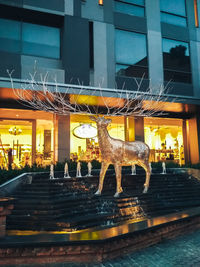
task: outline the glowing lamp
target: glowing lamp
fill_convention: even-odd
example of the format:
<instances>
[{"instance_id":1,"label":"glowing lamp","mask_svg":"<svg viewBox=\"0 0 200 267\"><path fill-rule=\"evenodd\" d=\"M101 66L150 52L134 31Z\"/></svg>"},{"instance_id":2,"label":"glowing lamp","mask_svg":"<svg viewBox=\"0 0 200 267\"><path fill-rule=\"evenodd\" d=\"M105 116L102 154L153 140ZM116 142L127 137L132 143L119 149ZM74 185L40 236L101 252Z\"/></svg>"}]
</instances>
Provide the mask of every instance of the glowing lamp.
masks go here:
<instances>
[{"instance_id":1,"label":"glowing lamp","mask_svg":"<svg viewBox=\"0 0 200 267\"><path fill-rule=\"evenodd\" d=\"M15 125L15 127L12 127L8 130L10 134L14 135L18 135L22 133L22 131L19 127L18 129Z\"/></svg>"},{"instance_id":2,"label":"glowing lamp","mask_svg":"<svg viewBox=\"0 0 200 267\"><path fill-rule=\"evenodd\" d=\"M87 138L93 138L97 136L97 128L89 124L83 124L79 126L75 128L74 127L73 134L74 136L80 138L84 139Z\"/></svg>"}]
</instances>

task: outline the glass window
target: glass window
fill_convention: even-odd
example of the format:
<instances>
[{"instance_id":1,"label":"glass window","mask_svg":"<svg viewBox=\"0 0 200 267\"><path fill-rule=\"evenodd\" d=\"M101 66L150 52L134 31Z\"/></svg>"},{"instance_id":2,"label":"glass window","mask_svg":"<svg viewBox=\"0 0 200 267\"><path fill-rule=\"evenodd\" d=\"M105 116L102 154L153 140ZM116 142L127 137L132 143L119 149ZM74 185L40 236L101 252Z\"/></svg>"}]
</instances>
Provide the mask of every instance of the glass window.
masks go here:
<instances>
[{"instance_id":1,"label":"glass window","mask_svg":"<svg viewBox=\"0 0 200 267\"><path fill-rule=\"evenodd\" d=\"M0 166L4 167L5 168L20 168L25 166L26 165L30 165L31 167L32 161L32 124L30 121L16 120L1 120L0 124L0 128L2 145L0 149Z\"/></svg>"},{"instance_id":2,"label":"glass window","mask_svg":"<svg viewBox=\"0 0 200 267\"><path fill-rule=\"evenodd\" d=\"M178 119L158 118L144 118L144 132L145 142L150 148L150 162L158 162L162 161L169 162L173 162L177 163L181 165L185 164L184 151L183 137L182 120Z\"/></svg>"},{"instance_id":3,"label":"glass window","mask_svg":"<svg viewBox=\"0 0 200 267\"><path fill-rule=\"evenodd\" d=\"M143 34L131 32L120 30L116 30L115 40L116 64L116 71L117 75L129 76L136 77L142 77L144 73L146 78L147 76L148 78L148 68L147 55L146 40L146 36Z\"/></svg>"},{"instance_id":4,"label":"glass window","mask_svg":"<svg viewBox=\"0 0 200 267\"><path fill-rule=\"evenodd\" d=\"M20 51L20 45L21 31L21 27L20 22L13 20L9 20L0 18L0 50L3 51L19 53Z\"/></svg>"},{"instance_id":5,"label":"glass window","mask_svg":"<svg viewBox=\"0 0 200 267\"><path fill-rule=\"evenodd\" d=\"M170 24L174 24L180 26L186 27L187 26L186 15L185 0L175 0L177 1L169 0L160 0L161 19L162 22L165 22Z\"/></svg>"},{"instance_id":6,"label":"glass window","mask_svg":"<svg viewBox=\"0 0 200 267\"><path fill-rule=\"evenodd\" d=\"M40 25L33 24L29 23L23 23L22 34L22 52L25 54L55 58L59 58L60 56L60 32L58 28L51 27Z\"/></svg>"},{"instance_id":7,"label":"glass window","mask_svg":"<svg viewBox=\"0 0 200 267\"><path fill-rule=\"evenodd\" d=\"M174 15L186 16L185 4L185 0L175 0L177 1L171 0L160 0L160 10L166 12L176 14Z\"/></svg>"},{"instance_id":8,"label":"glass window","mask_svg":"<svg viewBox=\"0 0 200 267\"><path fill-rule=\"evenodd\" d=\"M118 12L127 14L137 16L144 17L144 1L142 0L123 0L125 1L116 0L115 3L115 11Z\"/></svg>"},{"instance_id":9,"label":"glass window","mask_svg":"<svg viewBox=\"0 0 200 267\"><path fill-rule=\"evenodd\" d=\"M164 72L164 76L165 80L171 80L177 82L191 83L191 74L190 59L189 48L189 44L185 42L177 41L169 39L163 38L163 56Z\"/></svg>"},{"instance_id":10,"label":"glass window","mask_svg":"<svg viewBox=\"0 0 200 267\"><path fill-rule=\"evenodd\" d=\"M176 16L169 14L165 13L161 13L161 21L166 23L173 24L180 26L186 27L187 25L186 18L178 16Z\"/></svg>"}]
</instances>

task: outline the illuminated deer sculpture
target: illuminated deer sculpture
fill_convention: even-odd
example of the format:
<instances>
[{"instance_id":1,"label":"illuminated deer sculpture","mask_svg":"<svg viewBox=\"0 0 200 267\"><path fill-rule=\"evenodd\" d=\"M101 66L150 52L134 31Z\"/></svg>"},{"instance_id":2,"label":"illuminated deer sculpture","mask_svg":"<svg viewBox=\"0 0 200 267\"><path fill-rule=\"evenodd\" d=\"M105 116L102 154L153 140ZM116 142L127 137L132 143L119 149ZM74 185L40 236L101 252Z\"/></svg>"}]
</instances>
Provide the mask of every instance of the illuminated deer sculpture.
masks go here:
<instances>
[{"instance_id":1,"label":"illuminated deer sculpture","mask_svg":"<svg viewBox=\"0 0 200 267\"><path fill-rule=\"evenodd\" d=\"M96 118L91 116L90 119L96 122L98 131L98 137L102 160L101 167L99 182L99 186L97 191L94 195L100 195L102 190L105 174L110 164L114 165L116 176L116 192L114 197L118 197L121 192L123 191L121 185L121 174L122 166L127 166L131 165L136 164L144 168L146 172L146 181L145 181L143 193L147 192L149 185L150 177L149 156L150 150L148 146L144 143L139 141L129 142L124 141L112 138L108 133L107 126L111 123L111 119L106 119L103 117L98 117Z\"/></svg>"},{"instance_id":2,"label":"illuminated deer sculpture","mask_svg":"<svg viewBox=\"0 0 200 267\"><path fill-rule=\"evenodd\" d=\"M31 75L31 80L22 85L20 90L14 88L14 84L10 73L11 82L14 94L26 105L33 107L36 109L59 114L66 115L70 113L87 114L91 115L95 113L97 116L90 116L91 120L96 122L98 131L98 137L102 163L101 167L98 190L95 194L100 195L102 190L105 174L110 164L114 165L116 176L116 192L114 196L117 197L123 191L121 185L121 174L122 166L127 166L136 164L144 168L146 172L146 178L143 193L148 191L150 176L149 158L150 150L148 146L143 142L138 141L130 142L115 139L110 136L108 132L107 127L111 120L101 116L98 116L99 113L99 105L91 106L86 100L84 104L80 104L79 97L84 94L84 90L91 90L91 95L88 96L88 101L97 91L98 99L103 102L107 112L106 116L138 116L149 117L155 114L159 115L163 113L163 104L168 100L168 96L164 95L164 89L161 84L155 95L153 88L149 87L146 92L141 92L140 89L142 81L138 82L135 78L136 90L134 91L129 91L122 89L112 89L113 94L112 101L109 103L109 97L104 97L102 88L98 88L75 86L69 85L66 90L63 90L63 86L60 91L56 82L54 90L51 83L51 89L47 81L47 75L39 82L35 81L35 75ZM70 95L75 96L71 102ZM113 97L115 97L114 106L113 103Z\"/></svg>"}]
</instances>

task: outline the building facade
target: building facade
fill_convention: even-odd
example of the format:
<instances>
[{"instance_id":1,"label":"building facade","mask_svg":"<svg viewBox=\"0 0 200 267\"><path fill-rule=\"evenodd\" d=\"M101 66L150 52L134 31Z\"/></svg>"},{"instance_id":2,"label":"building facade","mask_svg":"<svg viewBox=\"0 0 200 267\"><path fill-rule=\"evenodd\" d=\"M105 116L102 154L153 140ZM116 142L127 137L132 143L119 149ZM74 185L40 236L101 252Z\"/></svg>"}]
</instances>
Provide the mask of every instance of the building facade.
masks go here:
<instances>
[{"instance_id":1,"label":"building facade","mask_svg":"<svg viewBox=\"0 0 200 267\"><path fill-rule=\"evenodd\" d=\"M45 165L51 162L63 161L67 159L99 159L98 139L94 136L81 138L82 125L94 126L87 116L73 114L66 116L60 116L41 111L32 110L17 102L6 70L14 70L12 74L15 88L23 88L32 73L38 80L48 72L48 81L51 87L56 81L60 89L71 86L71 98L80 85L84 87L89 95L95 87L104 88L105 96L113 98L113 88L124 89L132 91L138 89L133 78L142 79L140 91L145 91L149 85L153 88L156 94L161 83L169 87L168 94L175 99L174 103L168 103L167 114L164 118L117 117L112 119L112 123L109 127L110 136L129 141L140 140L145 141L151 148L151 161L171 161L181 164L187 162L198 163L200 154L200 117L199 113L200 97L200 30L199 26L200 10L200 1L170 0L34 0L0 0L0 135L0 166L7 166L9 159L8 154L12 151L14 166L22 166L34 163Z\"/></svg>"}]
</instances>

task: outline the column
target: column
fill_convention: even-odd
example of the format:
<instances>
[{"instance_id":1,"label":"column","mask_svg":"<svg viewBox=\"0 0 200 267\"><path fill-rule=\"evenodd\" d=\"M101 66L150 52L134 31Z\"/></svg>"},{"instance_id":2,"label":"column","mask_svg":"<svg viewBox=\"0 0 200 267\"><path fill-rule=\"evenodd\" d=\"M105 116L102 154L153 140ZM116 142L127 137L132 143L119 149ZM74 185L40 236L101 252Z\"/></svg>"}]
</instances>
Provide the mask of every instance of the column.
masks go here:
<instances>
[{"instance_id":1,"label":"column","mask_svg":"<svg viewBox=\"0 0 200 267\"><path fill-rule=\"evenodd\" d=\"M36 156L36 120L33 120L32 123L32 164L36 163L35 162Z\"/></svg>"},{"instance_id":2,"label":"column","mask_svg":"<svg viewBox=\"0 0 200 267\"><path fill-rule=\"evenodd\" d=\"M94 86L100 86L106 88L114 88L115 86L115 55L114 53L115 49L114 36L115 32L114 29L114 25L106 23L95 21L94 22L93 26L94 32Z\"/></svg>"},{"instance_id":3,"label":"column","mask_svg":"<svg viewBox=\"0 0 200 267\"><path fill-rule=\"evenodd\" d=\"M135 130L135 139L136 141L140 141L144 142L144 118L142 117L136 117L134 118Z\"/></svg>"},{"instance_id":4,"label":"column","mask_svg":"<svg viewBox=\"0 0 200 267\"><path fill-rule=\"evenodd\" d=\"M183 139L184 151L185 163L188 163L190 161L189 150L188 134L187 133L187 121L185 120L183 120L182 129L183 135Z\"/></svg>"},{"instance_id":5,"label":"column","mask_svg":"<svg viewBox=\"0 0 200 267\"><path fill-rule=\"evenodd\" d=\"M124 123L125 137L125 141L129 141L130 142L135 141L135 118L133 117L126 117L125 115L124 119Z\"/></svg>"},{"instance_id":6,"label":"column","mask_svg":"<svg viewBox=\"0 0 200 267\"><path fill-rule=\"evenodd\" d=\"M193 118L187 120L186 126L187 132L187 141L189 149L189 161L193 164L195 164L199 162L199 146L198 137L198 133L199 127L198 129L199 123L197 123L197 117L193 117Z\"/></svg>"},{"instance_id":7,"label":"column","mask_svg":"<svg viewBox=\"0 0 200 267\"><path fill-rule=\"evenodd\" d=\"M59 162L63 162L70 159L70 115L60 116L62 115L58 115L56 116L55 131L55 161Z\"/></svg>"},{"instance_id":8,"label":"column","mask_svg":"<svg viewBox=\"0 0 200 267\"><path fill-rule=\"evenodd\" d=\"M200 95L199 89L200 79L200 37L200 29L199 27L195 27L195 22L194 5L193 1L184 1L186 2L186 6L187 18L188 26L190 41L190 50L191 66L192 78L193 90L193 94L195 97L199 97Z\"/></svg>"},{"instance_id":9,"label":"column","mask_svg":"<svg viewBox=\"0 0 200 267\"><path fill-rule=\"evenodd\" d=\"M160 1L158 0L153 0L149 1L146 1L146 5L147 27L148 31L147 34L148 50L149 72L150 83L153 88L155 88L155 92L160 89L158 89L159 85L163 83L163 65L162 44L161 28L160 21Z\"/></svg>"}]
</instances>

